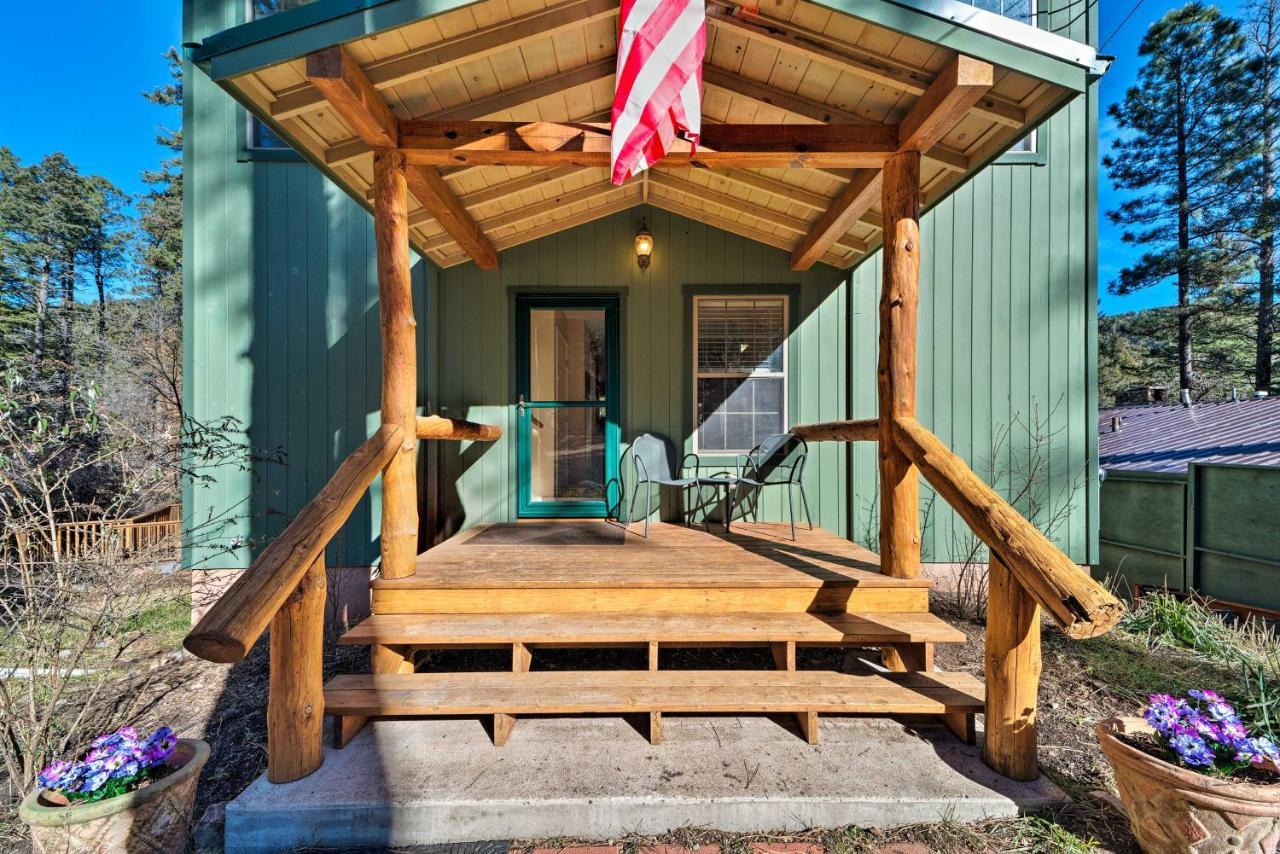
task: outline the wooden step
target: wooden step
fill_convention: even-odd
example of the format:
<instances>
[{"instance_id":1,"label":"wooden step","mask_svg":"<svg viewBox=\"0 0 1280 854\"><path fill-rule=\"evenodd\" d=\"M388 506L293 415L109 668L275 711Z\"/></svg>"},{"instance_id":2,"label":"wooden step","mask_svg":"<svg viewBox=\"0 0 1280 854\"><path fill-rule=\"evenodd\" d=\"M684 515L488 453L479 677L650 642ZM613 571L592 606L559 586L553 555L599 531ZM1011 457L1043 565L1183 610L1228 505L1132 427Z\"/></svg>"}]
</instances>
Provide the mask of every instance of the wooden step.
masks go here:
<instances>
[{"instance_id":1,"label":"wooden step","mask_svg":"<svg viewBox=\"0 0 1280 854\"><path fill-rule=\"evenodd\" d=\"M375 587L372 593L372 610L379 614L496 614L629 612L634 613L673 613L711 615L766 610L772 612L879 613L928 612L928 588L875 588L835 582L820 586L758 587L722 586L713 582L703 587L652 588L621 585L615 588L520 588L498 589Z\"/></svg>"},{"instance_id":2,"label":"wooden step","mask_svg":"<svg viewBox=\"0 0 1280 854\"><path fill-rule=\"evenodd\" d=\"M713 615L609 613L569 614L375 614L342 636L341 643L352 645L379 644L425 648L505 646L514 643L548 646L637 645L652 643L667 645L741 645L783 643L820 646L953 643L966 641L965 634L931 613L826 614L822 613L733 613Z\"/></svg>"},{"instance_id":3,"label":"wooden step","mask_svg":"<svg viewBox=\"0 0 1280 854\"><path fill-rule=\"evenodd\" d=\"M879 573L878 557L866 549L821 529L799 531L795 543L789 539L789 526L744 524L727 535L669 524L653 524L648 539L605 521L549 525L521 524L480 526L450 539L420 556L413 576L373 582L373 612L380 614L458 613L463 614L619 612L714 614L737 612L927 612L930 580L893 578Z\"/></svg>"},{"instance_id":4,"label":"wooden step","mask_svg":"<svg viewBox=\"0 0 1280 854\"><path fill-rule=\"evenodd\" d=\"M856 675L827 671L672 671L559 671L516 673L425 673L336 676L324 689L326 714L352 717L405 716L558 714L705 713L799 713L812 716L822 713L944 715L949 724L983 710L984 685L969 674L942 672Z\"/></svg>"}]
</instances>

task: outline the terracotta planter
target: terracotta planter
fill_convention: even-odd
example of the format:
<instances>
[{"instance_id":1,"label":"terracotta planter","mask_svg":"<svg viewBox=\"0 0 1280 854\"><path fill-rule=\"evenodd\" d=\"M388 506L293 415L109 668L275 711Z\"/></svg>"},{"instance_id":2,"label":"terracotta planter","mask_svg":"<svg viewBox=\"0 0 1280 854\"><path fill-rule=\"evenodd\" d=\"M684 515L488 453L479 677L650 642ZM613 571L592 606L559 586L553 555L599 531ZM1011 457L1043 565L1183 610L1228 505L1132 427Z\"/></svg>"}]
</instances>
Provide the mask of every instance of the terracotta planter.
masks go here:
<instances>
[{"instance_id":1,"label":"terracotta planter","mask_svg":"<svg viewBox=\"0 0 1280 854\"><path fill-rule=\"evenodd\" d=\"M58 795L48 790L36 790L25 799L19 810L20 817L30 828L34 849L37 854L87 854L91 852L125 852L136 854L140 852L180 852L186 848L188 830L199 773L211 754L208 744L198 739L180 739L169 762L177 769L144 788L116 797L96 802L66 806L58 804Z\"/></svg>"},{"instance_id":2,"label":"terracotta planter","mask_svg":"<svg viewBox=\"0 0 1280 854\"><path fill-rule=\"evenodd\" d=\"M1142 718L1112 718L1099 722L1096 729L1100 745L1115 772L1120 797L1128 813L1131 829L1144 851L1159 854L1182 852L1198 854L1224 854L1228 852L1249 852L1253 854L1273 854L1280 839L1280 784L1266 785L1211 777L1161 760L1121 741L1117 734L1154 733Z\"/></svg>"}]
</instances>

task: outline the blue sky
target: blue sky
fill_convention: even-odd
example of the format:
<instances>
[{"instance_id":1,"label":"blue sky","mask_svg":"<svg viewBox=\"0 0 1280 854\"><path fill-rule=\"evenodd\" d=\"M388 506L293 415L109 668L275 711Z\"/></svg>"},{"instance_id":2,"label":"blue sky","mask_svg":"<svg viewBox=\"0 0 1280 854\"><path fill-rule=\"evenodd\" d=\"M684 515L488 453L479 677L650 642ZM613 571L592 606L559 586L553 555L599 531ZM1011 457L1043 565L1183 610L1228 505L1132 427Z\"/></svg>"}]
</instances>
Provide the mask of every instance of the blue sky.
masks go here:
<instances>
[{"instance_id":1,"label":"blue sky","mask_svg":"<svg viewBox=\"0 0 1280 854\"><path fill-rule=\"evenodd\" d=\"M85 172L105 175L128 193L141 192L140 172L155 165L163 153L153 142L158 126L177 118L145 102L139 93L166 82L165 49L180 42L181 4L178 0L129 0L130 15L120 14L121 4L99 0L67 0L48 4L13 3L7 11L6 27L0 28L0 145L7 145L28 163L61 149ZM1115 129L1105 113L1107 104L1119 99L1135 79L1138 66L1137 46L1150 23L1182 0L1144 0L1127 23L1112 36L1136 0L1090 0L1101 4L1101 34L1112 39L1103 52L1115 55L1117 60L1102 82L1101 150L1104 154ZM1099 268L1101 310L1111 313L1173 302L1173 292L1169 285L1124 298L1106 294L1106 286L1138 252L1121 244L1119 232L1102 217L1100 223ZM1101 211L1116 205L1117 196L1102 173L1099 188ZM32 37L38 33L56 33L56 41ZM1229 13L1236 11L1237 0L1220 5Z\"/></svg>"},{"instance_id":2,"label":"blue sky","mask_svg":"<svg viewBox=\"0 0 1280 854\"><path fill-rule=\"evenodd\" d=\"M1114 121L1106 114L1108 105L1123 99L1124 93L1136 80L1139 64L1138 47L1148 26L1168 11L1184 4L1187 0L1143 0L1137 11L1116 35L1111 35L1134 7L1135 0L1098 0L1100 4L1100 31L1103 39L1111 38L1102 53L1113 55L1117 58L1101 83L1100 156L1105 155L1116 132ZM1104 171L1100 169L1099 186L1100 221L1099 248L1099 296L1101 312L1109 314L1175 303L1176 295L1172 284L1160 285L1126 297L1113 296L1106 292L1107 286L1128 263L1140 256L1140 251L1121 242L1121 230L1108 222L1104 213L1117 205L1123 196L1112 188ZM1235 0L1215 4L1228 14L1237 14L1241 5Z\"/></svg>"},{"instance_id":3,"label":"blue sky","mask_svg":"<svg viewBox=\"0 0 1280 854\"><path fill-rule=\"evenodd\" d=\"M139 93L167 82L164 52L181 41L181 0L128 0L124 4L105 0L66 0L46 3L5 3L5 25L0 28L0 145L8 146L26 163L61 149L84 173L101 174L129 193L139 193L144 188L138 173L156 166L163 153L153 142L159 125L180 122L176 114L146 103Z\"/></svg>"}]
</instances>

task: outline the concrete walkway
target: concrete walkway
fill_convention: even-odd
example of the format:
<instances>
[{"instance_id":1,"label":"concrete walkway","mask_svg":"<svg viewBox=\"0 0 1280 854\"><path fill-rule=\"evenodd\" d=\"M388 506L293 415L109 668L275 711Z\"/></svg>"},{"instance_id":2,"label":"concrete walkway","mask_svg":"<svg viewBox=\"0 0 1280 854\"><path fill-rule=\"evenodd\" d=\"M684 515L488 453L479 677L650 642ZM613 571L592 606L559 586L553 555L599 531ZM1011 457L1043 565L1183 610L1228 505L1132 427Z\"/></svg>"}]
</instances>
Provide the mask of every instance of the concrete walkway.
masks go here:
<instances>
[{"instance_id":1,"label":"concrete walkway","mask_svg":"<svg viewBox=\"0 0 1280 854\"><path fill-rule=\"evenodd\" d=\"M226 807L226 852L276 852L301 847L382 847L565 836L611 837L629 833L654 834L691 825L733 831L789 830L852 824L883 827L949 818L963 821L1014 815L1064 801L1066 796L1046 779L1017 785L987 769L974 749L961 744L944 729L869 718L822 718L820 746L810 746L789 730L790 720L761 717L664 717L664 743L655 747L621 718L521 719L506 748L494 748L478 719L381 721L368 726L345 750L327 752L325 764L308 779L276 786L261 778Z\"/></svg>"}]
</instances>

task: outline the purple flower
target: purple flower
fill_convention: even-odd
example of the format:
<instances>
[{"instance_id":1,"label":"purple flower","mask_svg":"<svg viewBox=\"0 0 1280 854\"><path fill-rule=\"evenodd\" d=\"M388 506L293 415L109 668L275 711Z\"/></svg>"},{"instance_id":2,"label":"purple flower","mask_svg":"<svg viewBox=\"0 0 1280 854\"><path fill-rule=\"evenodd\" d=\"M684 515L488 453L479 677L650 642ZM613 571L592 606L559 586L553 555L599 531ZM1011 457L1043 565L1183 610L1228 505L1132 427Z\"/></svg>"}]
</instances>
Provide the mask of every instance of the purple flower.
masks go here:
<instances>
[{"instance_id":1,"label":"purple flower","mask_svg":"<svg viewBox=\"0 0 1280 854\"><path fill-rule=\"evenodd\" d=\"M1211 701L1206 704L1205 710L1207 715L1212 719L1216 721L1223 721L1237 718L1236 709L1230 703Z\"/></svg>"},{"instance_id":2,"label":"purple flower","mask_svg":"<svg viewBox=\"0 0 1280 854\"><path fill-rule=\"evenodd\" d=\"M1185 701L1166 694L1156 694L1149 697L1150 704L1144 716L1146 722L1163 735L1167 737L1172 729L1179 723L1181 710L1186 707Z\"/></svg>"},{"instance_id":3,"label":"purple flower","mask_svg":"<svg viewBox=\"0 0 1280 854\"><path fill-rule=\"evenodd\" d=\"M1242 739L1236 746L1237 752L1234 757L1236 761L1249 762L1255 765L1260 765L1269 760L1275 762L1280 759L1280 751L1275 744L1268 739L1263 737Z\"/></svg>"},{"instance_id":4,"label":"purple flower","mask_svg":"<svg viewBox=\"0 0 1280 854\"><path fill-rule=\"evenodd\" d=\"M167 761L172 754L177 742L177 738L169 727L162 727L150 735L143 744L143 763L148 767L153 767Z\"/></svg>"},{"instance_id":5,"label":"purple flower","mask_svg":"<svg viewBox=\"0 0 1280 854\"><path fill-rule=\"evenodd\" d=\"M82 793L89 793L96 792L106 783L110 776L110 772L99 763L86 763L81 777L81 781L76 791Z\"/></svg>"},{"instance_id":6,"label":"purple flower","mask_svg":"<svg viewBox=\"0 0 1280 854\"><path fill-rule=\"evenodd\" d=\"M1185 734L1176 736L1170 740L1170 746L1184 763L1194 766L1210 766L1214 764L1215 756L1202 739L1194 735Z\"/></svg>"},{"instance_id":7,"label":"purple flower","mask_svg":"<svg viewBox=\"0 0 1280 854\"><path fill-rule=\"evenodd\" d=\"M74 785L81 775L81 763L67 760L55 760L40 772L38 776L38 782L41 787L48 789L66 789Z\"/></svg>"},{"instance_id":8,"label":"purple flower","mask_svg":"<svg viewBox=\"0 0 1280 854\"><path fill-rule=\"evenodd\" d=\"M1241 721L1237 718L1227 720L1223 721L1220 725L1224 741L1233 746L1240 741L1246 739L1247 735L1246 729Z\"/></svg>"},{"instance_id":9,"label":"purple flower","mask_svg":"<svg viewBox=\"0 0 1280 854\"><path fill-rule=\"evenodd\" d=\"M1213 691L1208 690L1192 689L1187 692L1188 696L1194 699L1209 703L1226 703L1225 699L1219 694Z\"/></svg>"},{"instance_id":10,"label":"purple flower","mask_svg":"<svg viewBox=\"0 0 1280 854\"><path fill-rule=\"evenodd\" d=\"M115 779L125 779L133 777L139 774L142 769L141 765L136 760L128 760L120 765L111 775Z\"/></svg>"}]
</instances>

